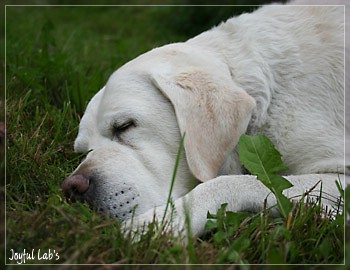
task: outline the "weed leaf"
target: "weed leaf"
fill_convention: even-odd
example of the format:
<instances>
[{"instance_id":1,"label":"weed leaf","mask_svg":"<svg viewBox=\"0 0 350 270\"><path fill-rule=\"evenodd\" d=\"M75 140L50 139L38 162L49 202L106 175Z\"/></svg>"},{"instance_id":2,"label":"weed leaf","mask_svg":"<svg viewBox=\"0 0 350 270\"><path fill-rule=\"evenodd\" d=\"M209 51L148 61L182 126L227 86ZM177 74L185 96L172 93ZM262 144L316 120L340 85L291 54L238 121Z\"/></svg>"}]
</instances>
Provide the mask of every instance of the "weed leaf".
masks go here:
<instances>
[{"instance_id":1,"label":"weed leaf","mask_svg":"<svg viewBox=\"0 0 350 270\"><path fill-rule=\"evenodd\" d=\"M265 136L261 135L254 136L242 135L239 141L239 153L240 161L249 172L254 175L268 188L273 192L276 197L278 207L281 213L286 218L291 209L291 203L289 199L282 194L282 191L293 186L288 180L277 174L280 171L288 169L282 162L281 155L274 146L272 142Z\"/></svg>"}]
</instances>

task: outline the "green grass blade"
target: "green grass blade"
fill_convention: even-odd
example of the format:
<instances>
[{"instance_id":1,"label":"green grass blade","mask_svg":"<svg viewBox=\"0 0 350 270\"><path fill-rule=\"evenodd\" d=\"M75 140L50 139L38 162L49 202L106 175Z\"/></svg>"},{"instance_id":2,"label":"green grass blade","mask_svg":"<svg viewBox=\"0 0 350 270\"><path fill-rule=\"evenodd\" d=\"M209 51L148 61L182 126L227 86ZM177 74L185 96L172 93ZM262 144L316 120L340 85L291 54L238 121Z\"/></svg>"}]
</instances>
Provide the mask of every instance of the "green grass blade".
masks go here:
<instances>
[{"instance_id":1,"label":"green grass blade","mask_svg":"<svg viewBox=\"0 0 350 270\"><path fill-rule=\"evenodd\" d=\"M161 224L163 225L166 217L167 212L172 200L172 197L171 197L175 181L182 153L184 145L185 133L184 134L181 139L178 150L174 168L172 178L171 184L167 200L166 206L162 220Z\"/></svg>"}]
</instances>

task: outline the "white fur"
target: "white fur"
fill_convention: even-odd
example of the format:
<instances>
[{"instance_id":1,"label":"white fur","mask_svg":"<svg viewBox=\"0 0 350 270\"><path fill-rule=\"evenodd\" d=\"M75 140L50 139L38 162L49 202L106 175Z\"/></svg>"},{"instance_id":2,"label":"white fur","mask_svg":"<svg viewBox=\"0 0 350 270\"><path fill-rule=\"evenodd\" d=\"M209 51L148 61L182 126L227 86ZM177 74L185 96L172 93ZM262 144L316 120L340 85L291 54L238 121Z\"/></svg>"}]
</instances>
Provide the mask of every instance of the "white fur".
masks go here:
<instances>
[{"instance_id":1,"label":"white fur","mask_svg":"<svg viewBox=\"0 0 350 270\"><path fill-rule=\"evenodd\" d=\"M228 209L234 211L259 211L268 195L268 205L275 205L275 199L255 177L242 174L243 170L238 160L236 145L241 134L265 134L270 138L283 155L283 160L289 168L287 177L295 186L285 192L289 196L296 196L313 187L317 181L323 180L323 190L334 196L339 196L335 183L336 179L344 180L344 10L342 6L334 7L264 6L251 14L243 14L183 43L170 44L153 50L124 65L111 76L106 85L90 102L82 119L75 145L75 151L82 152L93 149L74 174L86 174L94 183L94 204L102 210L119 217L130 217L131 209L135 209L134 227L152 221L154 213L157 217L162 218L169 191L181 135L185 133L185 151L182 155L172 195L175 202L174 224L180 229L184 229L185 209L189 213L192 231L196 235L203 231L207 211L215 212L221 203L228 203ZM113 126L119 126L131 119L136 124L117 136L113 132ZM331 200L325 200L325 204L332 205ZM197 185L198 180L205 183Z\"/></svg>"}]
</instances>

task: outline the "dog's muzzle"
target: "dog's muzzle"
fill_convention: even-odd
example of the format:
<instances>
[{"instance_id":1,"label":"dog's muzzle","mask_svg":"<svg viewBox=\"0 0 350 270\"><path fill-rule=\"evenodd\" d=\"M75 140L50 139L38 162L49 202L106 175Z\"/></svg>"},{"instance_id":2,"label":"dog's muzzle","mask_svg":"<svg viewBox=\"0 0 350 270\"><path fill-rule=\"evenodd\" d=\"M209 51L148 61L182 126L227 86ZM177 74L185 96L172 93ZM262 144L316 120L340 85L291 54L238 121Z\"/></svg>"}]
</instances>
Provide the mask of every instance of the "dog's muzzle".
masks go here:
<instances>
[{"instance_id":1,"label":"dog's muzzle","mask_svg":"<svg viewBox=\"0 0 350 270\"><path fill-rule=\"evenodd\" d=\"M98 185L99 181L95 178L91 176L90 177L82 174L74 174L65 179L61 186L61 188L65 196L72 202L78 201L87 202L91 208L109 215L115 218L122 219L126 219L132 216L137 204L139 197L136 187L131 184L127 184L123 182L119 183L115 188L111 187L107 188Z\"/></svg>"}]
</instances>

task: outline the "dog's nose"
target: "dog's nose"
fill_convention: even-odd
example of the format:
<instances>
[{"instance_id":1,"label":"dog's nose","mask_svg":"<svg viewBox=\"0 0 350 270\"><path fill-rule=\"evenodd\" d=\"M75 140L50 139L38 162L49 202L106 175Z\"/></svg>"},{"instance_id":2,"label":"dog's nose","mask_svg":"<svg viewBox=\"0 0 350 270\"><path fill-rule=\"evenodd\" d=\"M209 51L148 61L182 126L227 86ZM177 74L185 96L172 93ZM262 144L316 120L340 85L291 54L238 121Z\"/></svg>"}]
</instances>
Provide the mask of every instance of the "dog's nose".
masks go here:
<instances>
[{"instance_id":1,"label":"dog's nose","mask_svg":"<svg viewBox=\"0 0 350 270\"><path fill-rule=\"evenodd\" d=\"M81 174L77 174L71 176L64 180L64 181L61 186L62 189L66 197L74 200L77 199L86 192L89 188L90 184L90 179L85 176Z\"/></svg>"}]
</instances>

